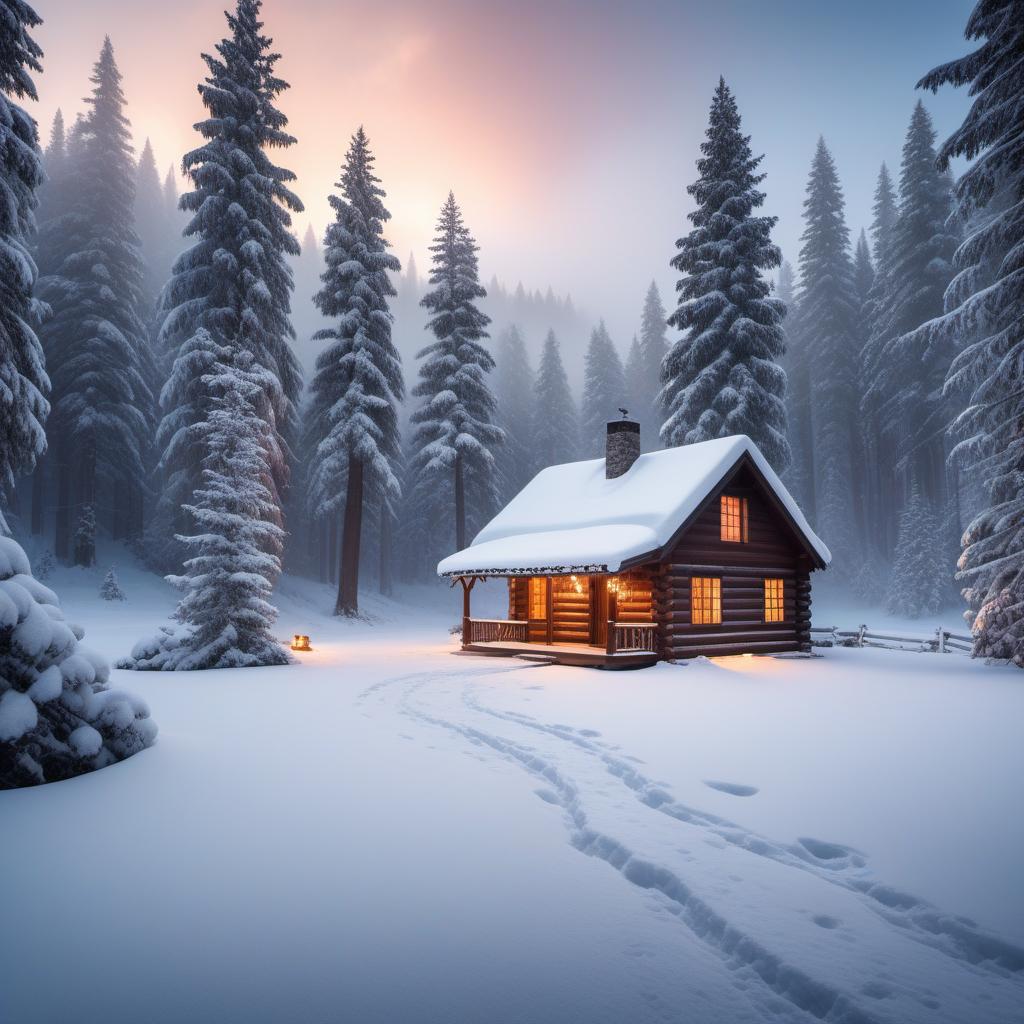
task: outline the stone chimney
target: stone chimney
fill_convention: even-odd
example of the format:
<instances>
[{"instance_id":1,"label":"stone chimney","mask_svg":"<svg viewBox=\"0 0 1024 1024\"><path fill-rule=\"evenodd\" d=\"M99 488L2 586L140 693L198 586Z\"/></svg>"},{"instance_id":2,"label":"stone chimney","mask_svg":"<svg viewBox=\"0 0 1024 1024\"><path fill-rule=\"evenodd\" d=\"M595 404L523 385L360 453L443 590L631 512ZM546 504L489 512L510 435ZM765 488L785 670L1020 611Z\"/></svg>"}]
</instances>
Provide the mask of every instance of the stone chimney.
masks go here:
<instances>
[{"instance_id":1,"label":"stone chimney","mask_svg":"<svg viewBox=\"0 0 1024 1024\"><path fill-rule=\"evenodd\" d=\"M606 478L611 479L619 477L628 471L641 453L640 434L640 424L629 419L627 410L620 409L624 418L607 422L606 451Z\"/></svg>"}]
</instances>

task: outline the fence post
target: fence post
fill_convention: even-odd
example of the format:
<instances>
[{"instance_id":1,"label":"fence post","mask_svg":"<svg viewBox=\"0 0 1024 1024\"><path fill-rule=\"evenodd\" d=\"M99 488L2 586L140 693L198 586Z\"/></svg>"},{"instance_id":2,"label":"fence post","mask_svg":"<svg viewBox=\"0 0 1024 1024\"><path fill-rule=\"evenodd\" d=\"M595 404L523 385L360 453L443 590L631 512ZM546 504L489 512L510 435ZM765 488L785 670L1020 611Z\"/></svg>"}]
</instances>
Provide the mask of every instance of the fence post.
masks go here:
<instances>
[{"instance_id":1,"label":"fence post","mask_svg":"<svg viewBox=\"0 0 1024 1024\"><path fill-rule=\"evenodd\" d=\"M857 644L860 648L864 646L864 636L868 627L864 624L861 624L858 628Z\"/></svg>"},{"instance_id":2,"label":"fence post","mask_svg":"<svg viewBox=\"0 0 1024 1024\"><path fill-rule=\"evenodd\" d=\"M946 642L947 635L941 626L937 629L938 643L938 653L946 653Z\"/></svg>"}]
</instances>

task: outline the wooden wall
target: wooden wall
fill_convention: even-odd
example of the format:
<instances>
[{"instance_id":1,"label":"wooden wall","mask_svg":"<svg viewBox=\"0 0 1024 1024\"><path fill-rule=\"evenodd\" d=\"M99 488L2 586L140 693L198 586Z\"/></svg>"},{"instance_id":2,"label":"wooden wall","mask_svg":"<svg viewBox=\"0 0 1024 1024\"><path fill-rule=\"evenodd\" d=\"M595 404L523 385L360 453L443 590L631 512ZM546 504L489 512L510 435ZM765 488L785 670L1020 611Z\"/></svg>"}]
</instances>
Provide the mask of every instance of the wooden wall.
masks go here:
<instances>
[{"instance_id":1,"label":"wooden wall","mask_svg":"<svg viewBox=\"0 0 1024 1024\"><path fill-rule=\"evenodd\" d=\"M654 585L654 606L663 658L684 658L700 654L761 653L810 649L810 558L750 471L743 469L718 491L659 566ZM695 576L721 578L722 622L714 624L691 623L690 580ZM747 542L722 542L719 499L722 493L747 498ZM783 622L764 622L764 578L782 578L784 591Z\"/></svg>"}]
</instances>

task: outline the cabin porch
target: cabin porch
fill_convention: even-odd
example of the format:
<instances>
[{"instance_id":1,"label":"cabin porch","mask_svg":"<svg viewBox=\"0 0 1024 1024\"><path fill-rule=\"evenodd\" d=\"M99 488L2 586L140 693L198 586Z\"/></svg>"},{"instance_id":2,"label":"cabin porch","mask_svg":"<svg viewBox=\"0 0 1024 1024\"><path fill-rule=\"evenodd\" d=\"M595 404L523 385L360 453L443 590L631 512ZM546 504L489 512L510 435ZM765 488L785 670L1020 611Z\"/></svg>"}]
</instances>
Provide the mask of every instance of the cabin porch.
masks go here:
<instances>
[{"instance_id":1,"label":"cabin porch","mask_svg":"<svg viewBox=\"0 0 1024 1024\"><path fill-rule=\"evenodd\" d=\"M456 577L463 587L464 603L462 651L466 653L512 657L534 656L565 664L612 668L642 667L658 661L657 628L652 616L651 581L649 574L636 571L624 574L574 574L508 577L509 613L506 619L473 618L470 607L470 594L474 583L483 577Z\"/></svg>"}]
</instances>

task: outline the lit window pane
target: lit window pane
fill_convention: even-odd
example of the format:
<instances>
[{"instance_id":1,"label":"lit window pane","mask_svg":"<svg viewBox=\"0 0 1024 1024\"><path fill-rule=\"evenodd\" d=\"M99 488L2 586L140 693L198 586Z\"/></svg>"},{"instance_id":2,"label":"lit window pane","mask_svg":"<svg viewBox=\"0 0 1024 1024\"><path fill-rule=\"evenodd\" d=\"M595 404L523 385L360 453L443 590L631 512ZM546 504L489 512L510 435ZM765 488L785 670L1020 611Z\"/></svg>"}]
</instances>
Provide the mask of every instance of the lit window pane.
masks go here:
<instances>
[{"instance_id":1,"label":"lit window pane","mask_svg":"<svg viewBox=\"0 0 1024 1024\"><path fill-rule=\"evenodd\" d=\"M721 582L720 578L694 577L691 580L691 623L696 624L714 624L721 623Z\"/></svg>"},{"instance_id":2,"label":"lit window pane","mask_svg":"<svg viewBox=\"0 0 1024 1024\"><path fill-rule=\"evenodd\" d=\"M764 579L764 622L784 622L784 583L782 579Z\"/></svg>"},{"instance_id":3,"label":"lit window pane","mask_svg":"<svg viewBox=\"0 0 1024 1024\"><path fill-rule=\"evenodd\" d=\"M534 620L547 620L547 590L546 577L529 577L529 605L528 618Z\"/></svg>"},{"instance_id":4,"label":"lit window pane","mask_svg":"<svg viewBox=\"0 0 1024 1024\"><path fill-rule=\"evenodd\" d=\"M720 499L720 510L721 540L731 542L745 542L747 538L747 499L723 494Z\"/></svg>"}]
</instances>

